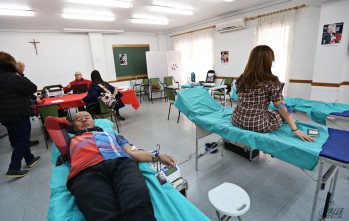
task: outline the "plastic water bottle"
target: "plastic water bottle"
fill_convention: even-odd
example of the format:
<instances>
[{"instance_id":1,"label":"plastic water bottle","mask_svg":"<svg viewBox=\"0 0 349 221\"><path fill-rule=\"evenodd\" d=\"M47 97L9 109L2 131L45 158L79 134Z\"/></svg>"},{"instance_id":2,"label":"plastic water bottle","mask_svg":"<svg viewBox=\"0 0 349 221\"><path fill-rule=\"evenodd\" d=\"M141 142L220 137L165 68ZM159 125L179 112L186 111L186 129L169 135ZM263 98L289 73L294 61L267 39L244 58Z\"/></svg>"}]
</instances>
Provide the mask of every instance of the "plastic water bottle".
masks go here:
<instances>
[{"instance_id":1,"label":"plastic water bottle","mask_svg":"<svg viewBox=\"0 0 349 221\"><path fill-rule=\"evenodd\" d=\"M193 71L191 74L191 80L194 84L195 82L195 73Z\"/></svg>"}]
</instances>

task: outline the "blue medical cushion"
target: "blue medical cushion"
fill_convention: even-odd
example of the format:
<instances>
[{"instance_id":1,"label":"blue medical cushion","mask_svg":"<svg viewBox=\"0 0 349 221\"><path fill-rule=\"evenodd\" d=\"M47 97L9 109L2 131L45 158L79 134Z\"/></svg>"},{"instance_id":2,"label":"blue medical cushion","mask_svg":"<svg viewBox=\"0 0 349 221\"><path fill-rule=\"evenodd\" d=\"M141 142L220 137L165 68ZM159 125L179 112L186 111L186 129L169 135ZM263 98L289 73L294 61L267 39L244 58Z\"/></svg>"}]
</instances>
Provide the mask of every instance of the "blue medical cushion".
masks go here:
<instances>
[{"instance_id":1,"label":"blue medical cushion","mask_svg":"<svg viewBox=\"0 0 349 221\"><path fill-rule=\"evenodd\" d=\"M229 140L242 143L252 148L263 151L279 159L290 163L304 169L313 170L317 164L320 151L322 146L328 138L327 128L319 125L314 125L301 122L296 122L297 128L306 133L309 128L318 129L320 136L315 138L317 142L304 142L294 135L287 124L283 124L280 128L275 131L268 133L260 133L241 129L232 125L231 120L231 116L233 113L233 109L228 107L223 107L211 97L205 89L199 88L193 88L180 91L174 105L185 115L198 126L209 132L215 133Z\"/></svg>"},{"instance_id":2,"label":"blue medical cushion","mask_svg":"<svg viewBox=\"0 0 349 221\"><path fill-rule=\"evenodd\" d=\"M322 150L320 153L321 156L345 163L349 163L349 147L348 143L349 137L349 131L345 131L329 128L328 130L329 134L329 138L328 139L325 143L322 148Z\"/></svg>"},{"instance_id":3,"label":"blue medical cushion","mask_svg":"<svg viewBox=\"0 0 349 221\"><path fill-rule=\"evenodd\" d=\"M335 112L331 113L331 115L339 116L344 117L349 117L349 110L347 111L345 111L341 113Z\"/></svg>"}]
</instances>

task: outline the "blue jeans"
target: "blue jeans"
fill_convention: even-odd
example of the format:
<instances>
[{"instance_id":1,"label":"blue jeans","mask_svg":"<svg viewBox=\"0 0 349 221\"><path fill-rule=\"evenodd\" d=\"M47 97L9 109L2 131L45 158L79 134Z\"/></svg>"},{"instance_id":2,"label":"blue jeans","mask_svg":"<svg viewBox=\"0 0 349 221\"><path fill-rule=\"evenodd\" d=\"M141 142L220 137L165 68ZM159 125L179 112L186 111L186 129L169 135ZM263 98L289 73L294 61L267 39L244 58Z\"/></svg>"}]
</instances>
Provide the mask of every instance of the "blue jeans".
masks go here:
<instances>
[{"instance_id":1,"label":"blue jeans","mask_svg":"<svg viewBox=\"0 0 349 221\"><path fill-rule=\"evenodd\" d=\"M8 123L3 123L4 126L6 126L8 131L12 138L14 143L14 147L11 158L11 162L9 166L9 170L20 170L21 168L21 162L24 157L26 163L28 164L29 163L33 160L34 156L31 152L30 149L30 141L31 129L31 125L29 117L28 118Z\"/></svg>"}]
</instances>

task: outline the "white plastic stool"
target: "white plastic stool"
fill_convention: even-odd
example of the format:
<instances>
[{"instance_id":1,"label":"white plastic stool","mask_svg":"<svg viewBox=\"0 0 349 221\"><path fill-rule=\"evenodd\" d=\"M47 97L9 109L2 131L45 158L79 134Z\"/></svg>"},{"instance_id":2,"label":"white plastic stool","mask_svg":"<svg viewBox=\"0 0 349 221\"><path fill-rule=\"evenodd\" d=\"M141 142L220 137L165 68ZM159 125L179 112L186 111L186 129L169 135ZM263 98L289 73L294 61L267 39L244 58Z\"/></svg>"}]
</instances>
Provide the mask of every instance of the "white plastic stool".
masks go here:
<instances>
[{"instance_id":1,"label":"white plastic stool","mask_svg":"<svg viewBox=\"0 0 349 221\"><path fill-rule=\"evenodd\" d=\"M233 216L237 217L241 221L240 216L244 214L249 210L250 206L250 199L248 195L245 190L238 186L234 184L226 182L218 186L208 192L208 196L211 204L212 204L216 211L219 221L229 220ZM220 213L223 215L221 217Z\"/></svg>"}]
</instances>

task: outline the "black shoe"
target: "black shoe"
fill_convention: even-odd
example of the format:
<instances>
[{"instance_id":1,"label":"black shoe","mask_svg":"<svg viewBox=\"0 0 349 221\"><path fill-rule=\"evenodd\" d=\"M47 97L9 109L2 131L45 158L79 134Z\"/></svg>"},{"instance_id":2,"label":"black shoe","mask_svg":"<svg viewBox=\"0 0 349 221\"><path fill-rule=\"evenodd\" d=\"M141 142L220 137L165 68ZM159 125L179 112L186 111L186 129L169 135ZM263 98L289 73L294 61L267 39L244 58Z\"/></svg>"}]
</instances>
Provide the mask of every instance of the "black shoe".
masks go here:
<instances>
[{"instance_id":1,"label":"black shoe","mask_svg":"<svg viewBox=\"0 0 349 221\"><path fill-rule=\"evenodd\" d=\"M40 144L39 143L39 141L37 140L33 141L30 141L30 147L33 146Z\"/></svg>"},{"instance_id":2,"label":"black shoe","mask_svg":"<svg viewBox=\"0 0 349 221\"><path fill-rule=\"evenodd\" d=\"M120 120L125 120L125 118L120 115L116 115L116 118Z\"/></svg>"},{"instance_id":3,"label":"black shoe","mask_svg":"<svg viewBox=\"0 0 349 221\"><path fill-rule=\"evenodd\" d=\"M12 178L20 178L26 176L29 172L29 170L8 170L6 174L7 177Z\"/></svg>"},{"instance_id":4,"label":"black shoe","mask_svg":"<svg viewBox=\"0 0 349 221\"><path fill-rule=\"evenodd\" d=\"M41 156L37 156L33 158L31 162L27 164L27 168L31 168L35 166L41 159Z\"/></svg>"}]
</instances>

